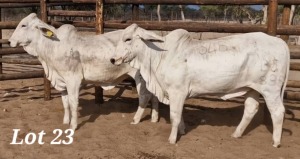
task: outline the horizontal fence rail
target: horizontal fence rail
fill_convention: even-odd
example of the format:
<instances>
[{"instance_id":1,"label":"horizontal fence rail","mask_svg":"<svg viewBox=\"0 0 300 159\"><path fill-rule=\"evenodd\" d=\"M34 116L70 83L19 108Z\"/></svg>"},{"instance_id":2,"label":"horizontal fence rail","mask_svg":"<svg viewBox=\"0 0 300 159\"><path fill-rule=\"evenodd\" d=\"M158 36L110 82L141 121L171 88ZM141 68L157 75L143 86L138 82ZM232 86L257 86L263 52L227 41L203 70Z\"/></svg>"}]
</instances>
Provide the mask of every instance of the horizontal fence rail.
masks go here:
<instances>
[{"instance_id":1,"label":"horizontal fence rail","mask_svg":"<svg viewBox=\"0 0 300 159\"><path fill-rule=\"evenodd\" d=\"M76 27L84 27L95 28L95 24L96 26L95 22L89 22L73 21L50 21L50 24L55 27L60 27L62 25L67 24L71 24L75 26Z\"/></svg>"},{"instance_id":2,"label":"horizontal fence rail","mask_svg":"<svg viewBox=\"0 0 300 159\"><path fill-rule=\"evenodd\" d=\"M300 88L300 81L289 80L287 84L287 87Z\"/></svg>"},{"instance_id":3,"label":"horizontal fence rail","mask_svg":"<svg viewBox=\"0 0 300 159\"><path fill-rule=\"evenodd\" d=\"M17 54L21 54L26 53L24 49L21 47L17 47L19 48L0 48L0 55L4 55Z\"/></svg>"},{"instance_id":4,"label":"horizontal fence rail","mask_svg":"<svg viewBox=\"0 0 300 159\"><path fill-rule=\"evenodd\" d=\"M134 22L104 22L104 27L107 28L123 29L132 24L135 23L146 29L151 30L160 30L171 31L180 28L193 32L210 32L237 33L258 32L263 32L267 33L268 29L267 30L267 26L263 25L238 24L218 23L214 23L192 22L158 22L136 21ZM293 26L279 25L277 28L277 34L280 35L300 35L300 26Z\"/></svg>"},{"instance_id":5,"label":"horizontal fence rail","mask_svg":"<svg viewBox=\"0 0 300 159\"><path fill-rule=\"evenodd\" d=\"M39 7L40 5L40 3L1 3L0 1L0 8L16 8L33 7ZM60 3L58 2L51 2L53 3L48 3L47 5L48 7L55 6L78 6L83 4L81 3L65 2ZM87 3L89 4L84 4L87 5L94 5L91 3Z\"/></svg>"},{"instance_id":6,"label":"horizontal fence rail","mask_svg":"<svg viewBox=\"0 0 300 159\"><path fill-rule=\"evenodd\" d=\"M39 3L42 1L40 0L0 0L0 3ZM58 3L65 2L72 2L72 0L42 0L48 3L51 2L49 3L54 2Z\"/></svg>"},{"instance_id":7,"label":"horizontal fence rail","mask_svg":"<svg viewBox=\"0 0 300 159\"><path fill-rule=\"evenodd\" d=\"M191 32L211 32L236 33L259 32L263 32L267 33L267 26L263 25L238 24L218 23L191 22L164 22L142 21L130 21L126 22L106 21L104 23L104 27L114 29L123 29L134 23L135 23L144 28L148 30L156 30L171 31L180 28L184 29ZM300 26L295 26L279 25L277 28L277 35L300 35ZM89 11L80 12L81 15L76 14L75 11L66 11L64 12L51 10L49 15L73 16L95 16L95 14ZM79 22L81 21L75 22L62 22L50 21L56 28L64 24L71 24L77 27L95 27L95 22ZM0 22L0 29L15 29L19 22L15 21L8 22Z\"/></svg>"},{"instance_id":8,"label":"horizontal fence rail","mask_svg":"<svg viewBox=\"0 0 300 159\"><path fill-rule=\"evenodd\" d=\"M0 44L9 44L9 43L8 39L0 39Z\"/></svg>"},{"instance_id":9,"label":"horizontal fence rail","mask_svg":"<svg viewBox=\"0 0 300 159\"><path fill-rule=\"evenodd\" d=\"M300 35L300 26L290 26L287 22L289 14L286 9L292 5L300 5L300 0L102 0L88 0L0 0L0 8L40 7L42 18L42 20L56 27L58 27L64 24L71 24L77 27L84 28L93 28L98 33L103 33L103 28L112 29L123 29L132 24L132 23L136 23L140 26L148 30L171 31L180 28L192 32L209 32L236 33L259 32L263 32L273 36L280 35L286 42L289 35ZM153 5L161 4L170 5L269 5L268 16L269 22L265 25L236 24L228 23L217 23L191 22L183 21L185 22L164 21L160 22L154 21L138 21L138 4ZM103 21L103 4L132 4L132 21ZM44 77L43 71L36 72L32 72L11 74L0 74L0 80L35 78ZM66 6L71 5L96 5L96 11L83 11L61 10L55 10L50 6L57 6L62 5ZM0 62L1 63L35 65L40 65L40 62L36 59L28 59L0 57ZM94 22L78 21L53 21L53 16L76 17L95 17L96 21ZM25 53L23 48L17 47L19 48L0 48L0 56ZM19 22L17 21L12 21L6 22L0 21L0 29L15 29ZM300 59L300 47L290 45L291 59ZM284 25L278 23L277 13L278 5L285 5L283 15L282 21ZM287 99L300 100L300 96L299 92L289 92L290 91L284 93ZM300 63L294 62L290 62L290 70L300 71ZM300 81L288 81L287 87L300 88ZM0 39L0 45L9 43L7 39ZM50 92L49 88L45 88L45 92ZM49 83L44 85L47 87Z\"/></svg>"},{"instance_id":10,"label":"horizontal fence rail","mask_svg":"<svg viewBox=\"0 0 300 159\"><path fill-rule=\"evenodd\" d=\"M300 93L294 92L289 92L285 91L284 94L284 98L290 100L298 100L299 102L300 98Z\"/></svg>"},{"instance_id":11,"label":"horizontal fence rail","mask_svg":"<svg viewBox=\"0 0 300 159\"><path fill-rule=\"evenodd\" d=\"M34 65L41 65L41 64L38 59L29 59L13 58L0 58L0 62L4 63L15 64L19 64Z\"/></svg>"},{"instance_id":12,"label":"horizontal fence rail","mask_svg":"<svg viewBox=\"0 0 300 159\"><path fill-rule=\"evenodd\" d=\"M171 31L180 28L184 29L191 32L213 32L232 33L236 33L259 32L263 32L267 33L267 26L263 25L238 24L216 23L193 22L164 22L142 21L132 21L128 22L104 21L104 28L117 29L124 29L130 25L135 23L147 30L152 30ZM291 26L279 25L277 31L278 35L300 35L300 26ZM75 22L69 21L71 22L63 21L60 22L56 21L51 21L51 24L56 27L58 27L64 24L71 24L77 27L95 27L95 22L81 22L79 21ZM13 22L9 24L2 24L12 28L18 24L18 23ZM0 29L2 25L0 22Z\"/></svg>"},{"instance_id":13,"label":"horizontal fence rail","mask_svg":"<svg viewBox=\"0 0 300 159\"><path fill-rule=\"evenodd\" d=\"M265 5L269 4L269 0L104 0L105 5L106 4L172 4L191 5ZM0 0L0 3L38 3L41 1L39 0ZM96 3L96 0L48 0L48 2L64 2L83 3ZM293 5L300 5L300 0L278 0L278 4Z\"/></svg>"},{"instance_id":14,"label":"horizontal fence rail","mask_svg":"<svg viewBox=\"0 0 300 159\"><path fill-rule=\"evenodd\" d=\"M292 62L290 64L290 70L300 71L300 63Z\"/></svg>"},{"instance_id":15,"label":"horizontal fence rail","mask_svg":"<svg viewBox=\"0 0 300 159\"><path fill-rule=\"evenodd\" d=\"M44 71L35 71L33 72L20 73L4 74L0 74L0 81L7 80L12 80L23 79L38 78L44 77Z\"/></svg>"},{"instance_id":16,"label":"horizontal fence rail","mask_svg":"<svg viewBox=\"0 0 300 159\"><path fill-rule=\"evenodd\" d=\"M35 7L41 5L38 3L0 3L0 8L16 8L31 7Z\"/></svg>"},{"instance_id":17,"label":"horizontal fence rail","mask_svg":"<svg viewBox=\"0 0 300 159\"><path fill-rule=\"evenodd\" d=\"M73 11L57 10L49 10L48 13L49 16L66 16L81 17L95 17L96 15L95 16L95 11Z\"/></svg>"}]
</instances>

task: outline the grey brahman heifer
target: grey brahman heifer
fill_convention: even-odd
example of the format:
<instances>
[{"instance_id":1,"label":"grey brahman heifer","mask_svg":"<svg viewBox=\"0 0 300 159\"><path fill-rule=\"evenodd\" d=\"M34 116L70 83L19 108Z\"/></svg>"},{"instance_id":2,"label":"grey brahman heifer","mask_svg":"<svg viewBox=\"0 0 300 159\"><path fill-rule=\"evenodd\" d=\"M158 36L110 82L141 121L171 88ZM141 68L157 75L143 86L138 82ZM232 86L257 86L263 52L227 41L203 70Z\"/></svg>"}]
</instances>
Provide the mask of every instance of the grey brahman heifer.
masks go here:
<instances>
[{"instance_id":1,"label":"grey brahman heifer","mask_svg":"<svg viewBox=\"0 0 300 159\"><path fill-rule=\"evenodd\" d=\"M26 52L31 55L36 56L43 66L47 79L50 80L54 88L61 92L62 100L65 111L63 121L64 124L70 124L70 128L74 130L77 128L77 112L79 92L81 84L86 83L98 84L106 88L111 88L130 76L134 78L137 86L137 90L139 94L139 107L132 124L138 124L147 104L151 99L154 110L152 112L152 122L157 122L158 118L158 99L148 91L145 86L145 82L141 77L138 70L130 67L129 64L125 64L120 67L112 65L109 60L112 56L119 38L122 34L122 31L117 31L111 32L101 35L79 35L75 27L71 25L66 24L57 29L45 23L39 19L35 13L31 13L20 22L9 40L11 47L22 46Z\"/></svg>"},{"instance_id":2,"label":"grey brahman heifer","mask_svg":"<svg viewBox=\"0 0 300 159\"><path fill-rule=\"evenodd\" d=\"M286 85L288 76L290 56L289 50L287 44L279 38L267 35L259 32L236 35L210 40L197 40L192 38L187 31L180 29L171 32L164 37L159 36L136 25L137 24L133 24L124 30L117 47L115 57L111 59L111 62L117 65L124 63L129 63L132 67L140 70L142 76L146 82L147 89L156 95L160 101L166 104L170 104L170 116L172 124L172 128L169 140L170 143L175 143L177 138L177 133L184 133L184 123L182 117L182 112L185 99L205 95L215 95L220 97L225 100L231 98L245 95L245 107L244 114L240 123L232 136L235 137L240 137L258 110L259 102L259 96L262 95L270 112L273 123L273 146L277 148L280 144L285 109L283 103L283 95Z\"/></svg>"}]
</instances>

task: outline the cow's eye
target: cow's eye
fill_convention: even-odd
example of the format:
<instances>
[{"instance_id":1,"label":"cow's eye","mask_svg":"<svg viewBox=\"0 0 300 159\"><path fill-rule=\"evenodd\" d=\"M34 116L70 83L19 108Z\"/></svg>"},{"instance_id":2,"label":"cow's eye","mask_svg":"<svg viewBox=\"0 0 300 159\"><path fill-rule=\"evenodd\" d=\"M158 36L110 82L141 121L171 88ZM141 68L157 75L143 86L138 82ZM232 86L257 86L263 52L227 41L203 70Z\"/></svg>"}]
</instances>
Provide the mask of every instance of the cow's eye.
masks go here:
<instances>
[{"instance_id":1,"label":"cow's eye","mask_svg":"<svg viewBox=\"0 0 300 159\"><path fill-rule=\"evenodd\" d=\"M25 27L27 26L23 24L21 27Z\"/></svg>"},{"instance_id":2,"label":"cow's eye","mask_svg":"<svg viewBox=\"0 0 300 159\"><path fill-rule=\"evenodd\" d=\"M124 41L127 42L132 41L130 40L132 39L128 38Z\"/></svg>"}]
</instances>

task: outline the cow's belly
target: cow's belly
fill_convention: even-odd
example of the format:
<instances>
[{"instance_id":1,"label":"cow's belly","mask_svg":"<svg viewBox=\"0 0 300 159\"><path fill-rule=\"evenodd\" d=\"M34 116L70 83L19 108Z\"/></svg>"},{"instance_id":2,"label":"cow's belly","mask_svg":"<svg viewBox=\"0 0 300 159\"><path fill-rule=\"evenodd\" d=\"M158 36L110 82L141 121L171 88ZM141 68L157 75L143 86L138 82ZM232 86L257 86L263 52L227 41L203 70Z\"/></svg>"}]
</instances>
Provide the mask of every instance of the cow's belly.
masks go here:
<instances>
[{"instance_id":1,"label":"cow's belly","mask_svg":"<svg viewBox=\"0 0 300 159\"><path fill-rule=\"evenodd\" d=\"M225 74L219 74L212 76L199 78L199 79L191 81L190 89L191 95L192 96L196 96L206 94L225 94L231 92L238 88L245 87L251 84L251 82L247 80L246 81L242 81L239 79L244 78L239 75L241 74L230 73L232 74L229 73Z\"/></svg>"},{"instance_id":2,"label":"cow's belly","mask_svg":"<svg viewBox=\"0 0 300 159\"><path fill-rule=\"evenodd\" d=\"M202 65L197 66L189 69L190 73L190 88L189 88L191 96L196 96L206 94L225 94L233 92L238 89L246 87L254 88L259 87L262 78L267 74L268 70L262 70L262 62L255 58L245 58L243 59L235 59L239 61L232 60L229 62L216 62L212 61L202 62Z\"/></svg>"},{"instance_id":3,"label":"cow's belly","mask_svg":"<svg viewBox=\"0 0 300 159\"><path fill-rule=\"evenodd\" d=\"M87 64L83 65L84 82L89 83L108 84L110 84L117 83L127 77L126 74L130 71L130 67L124 66L116 66L104 63L97 63L99 64L90 65L92 64Z\"/></svg>"}]
</instances>

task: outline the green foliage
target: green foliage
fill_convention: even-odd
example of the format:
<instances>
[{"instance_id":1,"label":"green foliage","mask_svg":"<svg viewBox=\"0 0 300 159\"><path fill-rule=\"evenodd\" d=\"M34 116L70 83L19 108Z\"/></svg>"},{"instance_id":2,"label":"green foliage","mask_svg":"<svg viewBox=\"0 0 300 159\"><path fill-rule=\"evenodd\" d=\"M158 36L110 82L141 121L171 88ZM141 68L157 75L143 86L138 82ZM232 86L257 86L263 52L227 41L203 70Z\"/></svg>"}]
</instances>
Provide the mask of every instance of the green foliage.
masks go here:
<instances>
[{"instance_id":1,"label":"green foliage","mask_svg":"<svg viewBox=\"0 0 300 159\"><path fill-rule=\"evenodd\" d=\"M200 7L200 11L206 20L212 19L215 20L222 20L227 21L230 16L231 20L238 21L241 23L242 23L244 19L251 20L249 19L255 18L261 16L262 18L262 13L261 11L257 11L253 9L249 6L245 5L246 6L232 5L201 5Z\"/></svg>"},{"instance_id":2,"label":"green foliage","mask_svg":"<svg viewBox=\"0 0 300 159\"><path fill-rule=\"evenodd\" d=\"M109 17L113 19L126 19L126 13L130 11L131 11L131 5L119 5L115 4L117 5L105 5L104 8L105 18L108 19Z\"/></svg>"},{"instance_id":3,"label":"green foliage","mask_svg":"<svg viewBox=\"0 0 300 159\"><path fill-rule=\"evenodd\" d=\"M221 13L222 15L222 10L220 10L219 6L213 5L202 5L204 6L200 6L200 10L201 10L206 20L209 18L215 18L219 16Z\"/></svg>"}]
</instances>

